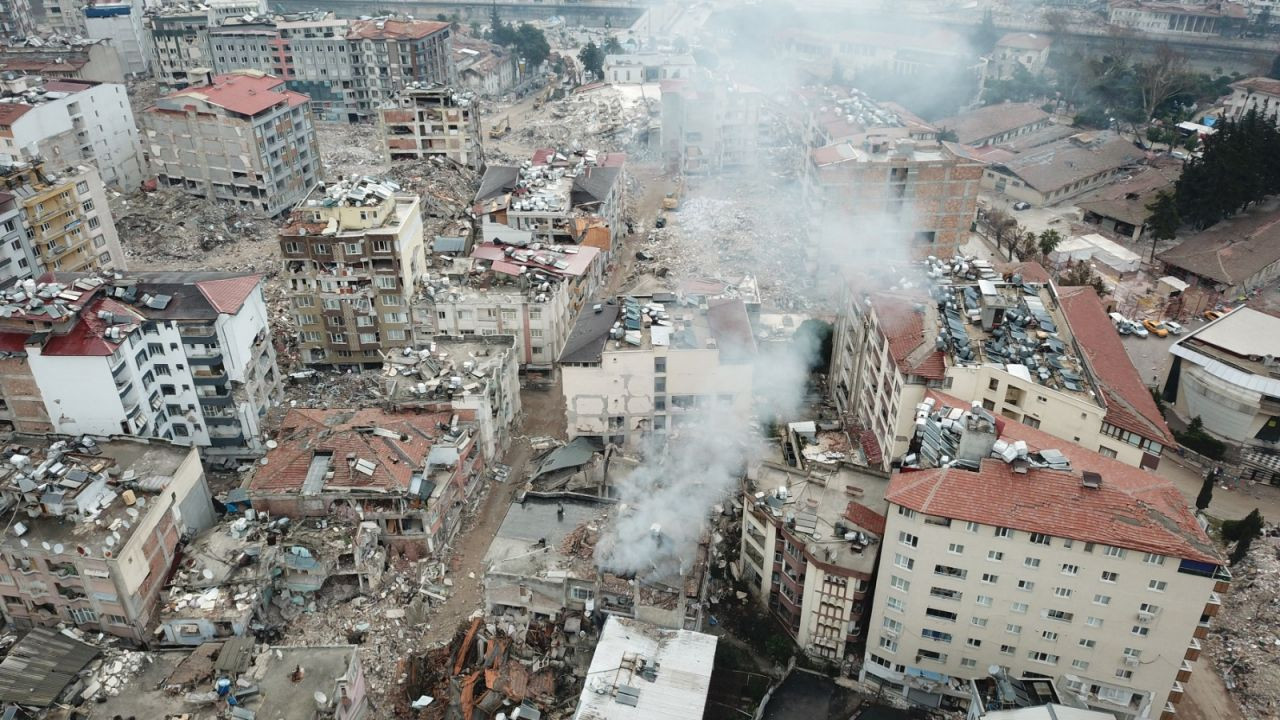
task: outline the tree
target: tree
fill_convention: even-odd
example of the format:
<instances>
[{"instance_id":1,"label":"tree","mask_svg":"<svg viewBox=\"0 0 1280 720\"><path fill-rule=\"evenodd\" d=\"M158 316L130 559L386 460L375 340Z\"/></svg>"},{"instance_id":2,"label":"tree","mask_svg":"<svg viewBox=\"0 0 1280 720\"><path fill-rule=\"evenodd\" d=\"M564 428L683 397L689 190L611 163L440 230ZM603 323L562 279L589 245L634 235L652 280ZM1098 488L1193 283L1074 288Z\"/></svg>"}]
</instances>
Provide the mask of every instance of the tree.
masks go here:
<instances>
[{"instance_id":1,"label":"tree","mask_svg":"<svg viewBox=\"0 0 1280 720\"><path fill-rule=\"evenodd\" d=\"M973 49L979 54L984 54L992 50L1000 37L1000 33L995 25L992 10L987 9L979 26L975 28L970 38Z\"/></svg>"},{"instance_id":2,"label":"tree","mask_svg":"<svg viewBox=\"0 0 1280 720\"><path fill-rule=\"evenodd\" d=\"M1215 484L1216 479L1212 472L1207 472L1202 485L1195 502L1195 507L1200 511L1206 510L1210 505Z\"/></svg>"},{"instance_id":3,"label":"tree","mask_svg":"<svg viewBox=\"0 0 1280 720\"><path fill-rule=\"evenodd\" d=\"M1161 190L1151 202L1146 205L1149 214L1145 222L1152 237L1152 248L1151 259L1153 263L1158 241L1167 241L1175 239L1181 223L1181 217L1178 211L1176 199L1172 193L1167 190Z\"/></svg>"},{"instance_id":4,"label":"tree","mask_svg":"<svg viewBox=\"0 0 1280 720\"><path fill-rule=\"evenodd\" d=\"M1041 255L1047 258L1056 248L1062 241L1062 236L1055 229L1047 229L1041 233L1038 239L1038 248Z\"/></svg>"},{"instance_id":5,"label":"tree","mask_svg":"<svg viewBox=\"0 0 1280 720\"><path fill-rule=\"evenodd\" d=\"M609 36L602 46L602 50L605 55L614 55L623 54L624 51L622 46L616 36Z\"/></svg>"},{"instance_id":6,"label":"tree","mask_svg":"<svg viewBox=\"0 0 1280 720\"><path fill-rule=\"evenodd\" d=\"M1104 296L1110 292L1104 282L1093 270L1087 261L1081 260L1079 261L1069 261L1067 267L1059 276L1059 285L1064 286L1091 286L1099 296Z\"/></svg>"},{"instance_id":7,"label":"tree","mask_svg":"<svg viewBox=\"0 0 1280 720\"><path fill-rule=\"evenodd\" d=\"M1239 118L1228 118L1218 124L1216 133L1205 138L1201 155L1185 163L1183 172L1175 186L1175 195L1180 216L1186 222L1200 230L1247 209L1252 205L1280 191L1280 164L1273 159L1280 156L1280 134L1274 118L1251 109Z\"/></svg>"},{"instance_id":8,"label":"tree","mask_svg":"<svg viewBox=\"0 0 1280 720\"><path fill-rule=\"evenodd\" d=\"M578 58L584 69L595 74L598 77L603 77L603 66L604 56L600 49L592 40L579 51Z\"/></svg>"},{"instance_id":9,"label":"tree","mask_svg":"<svg viewBox=\"0 0 1280 720\"><path fill-rule=\"evenodd\" d=\"M1154 57L1147 63L1138 64L1134 69L1136 83L1140 93L1144 121L1151 118L1157 109L1168 100L1191 86L1194 82L1188 70L1187 57L1173 49L1165 42L1157 47Z\"/></svg>"},{"instance_id":10,"label":"tree","mask_svg":"<svg viewBox=\"0 0 1280 720\"><path fill-rule=\"evenodd\" d=\"M1224 521L1222 527L1222 536L1225 541L1237 543L1229 558L1232 565L1236 564L1246 557L1252 542L1263 534L1264 522L1259 510L1256 508L1243 519L1238 521Z\"/></svg>"},{"instance_id":11,"label":"tree","mask_svg":"<svg viewBox=\"0 0 1280 720\"><path fill-rule=\"evenodd\" d=\"M959 142L958 135L954 130L947 128L943 128L938 131L937 138L939 141L952 142Z\"/></svg>"},{"instance_id":12,"label":"tree","mask_svg":"<svg viewBox=\"0 0 1280 720\"><path fill-rule=\"evenodd\" d=\"M531 69L541 66L550 57L550 46L542 30L523 22L515 32L515 38L513 44L520 55L525 59L527 67Z\"/></svg>"},{"instance_id":13,"label":"tree","mask_svg":"<svg viewBox=\"0 0 1280 720\"><path fill-rule=\"evenodd\" d=\"M1002 248L1005 241L1009 240L1010 252L1018 232L1018 222L1003 209L992 209L987 213L986 220L998 252Z\"/></svg>"}]
</instances>

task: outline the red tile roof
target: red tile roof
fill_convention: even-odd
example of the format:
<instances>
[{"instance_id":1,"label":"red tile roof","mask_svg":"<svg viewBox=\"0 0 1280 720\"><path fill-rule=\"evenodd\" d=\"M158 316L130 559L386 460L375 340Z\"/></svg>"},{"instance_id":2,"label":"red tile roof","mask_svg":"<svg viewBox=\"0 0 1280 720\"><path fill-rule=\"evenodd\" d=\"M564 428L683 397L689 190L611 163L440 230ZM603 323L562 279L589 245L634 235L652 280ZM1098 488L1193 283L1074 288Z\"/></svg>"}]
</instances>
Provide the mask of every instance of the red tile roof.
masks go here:
<instances>
[{"instance_id":1,"label":"red tile roof","mask_svg":"<svg viewBox=\"0 0 1280 720\"><path fill-rule=\"evenodd\" d=\"M858 431L858 435L859 443L864 453L867 464L872 467L879 467L883 459L883 454L877 438L872 430L866 429Z\"/></svg>"},{"instance_id":2,"label":"red tile roof","mask_svg":"<svg viewBox=\"0 0 1280 720\"><path fill-rule=\"evenodd\" d=\"M886 520L885 516L859 503L850 501L844 515L846 519L863 529L883 537L885 532Z\"/></svg>"},{"instance_id":3,"label":"red tile roof","mask_svg":"<svg viewBox=\"0 0 1280 720\"><path fill-rule=\"evenodd\" d=\"M101 311L106 311L114 316L129 318L129 323L116 325L122 328L127 328L131 325L140 324L146 319L134 309L105 296L99 296L89 303L79 316L79 321L75 323L68 334L52 335L42 348L41 354L49 356L110 356L121 343L105 338L105 329L111 325L97 315Z\"/></svg>"},{"instance_id":4,"label":"red tile roof","mask_svg":"<svg viewBox=\"0 0 1280 720\"><path fill-rule=\"evenodd\" d=\"M1063 312L1077 342L1084 353L1103 393L1107 409L1104 419L1107 423L1169 446L1175 446L1176 442L1150 394L1129 357L1096 292L1088 286L1058 288L1058 295Z\"/></svg>"},{"instance_id":5,"label":"red tile roof","mask_svg":"<svg viewBox=\"0 0 1280 720\"><path fill-rule=\"evenodd\" d=\"M204 281L195 283L196 287L215 310L220 313L231 314L238 312L246 300L258 286L261 280L260 275L248 275L239 277Z\"/></svg>"},{"instance_id":6,"label":"red tile roof","mask_svg":"<svg viewBox=\"0 0 1280 720\"><path fill-rule=\"evenodd\" d=\"M94 87L97 83L75 80L51 80L44 83L43 87L45 91L53 92L76 93Z\"/></svg>"},{"instance_id":7,"label":"red tile roof","mask_svg":"<svg viewBox=\"0 0 1280 720\"><path fill-rule=\"evenodd\" d=\"M1134 467L1018 422L1003 422L997 417L1000 439L1026 442L1030 452L1056 448L1071 462L1071 472L1032 470L1026 475L1012 474L1001 460L984 461L981 473L955 469L936 483L917 477L940 470L909 472L893 479L886 498L924 512L947 515L943 508L965 513L948 517L1086 541L1102 542L1131 549L1163 553L1208 562L1222 562L1217 550L1197 524L1186 499L1171 482L1151 471ZM965 408L969 403L934 389L926 393L944 406ZM1080 472L1096 472L1103 478L1100 492L1081 487ZM926 490L934 485L954 482L956 486L941 490ZM937 499L931 510L922 509ZM967 501L961 496L973 493Z\"/></svg>"},{"instance_id":8,"label":"red tile roof","mask_svg":"<svg viewBox=\"0 0 1280 720\"><path fill-rule=\"evenodd\" d=\"M25 354L25 343L28 335L24 333L12 332L2 332L0 335L0 352Z\"/></svg>"},{"instance_id":9,"label":"red tile roof","mask_svg":"<svg viewBox=\"0 0 1280 720\"><path fill-rule=\"evenodd\" d=\"M19 118L31 110L33 106L23 103L0 103L0 125L10 125Z\"/></svg>"},{"instance_id":10,"label":"red tile roof","mask_svg":"<svg viewBox=\"0 0 1280 720\"><path fill-rule=\"evenodd\" d=\"M412 474L421 469L436 437L440 435L437 424L449 422L451 413L419 414L393 414L374 409L356 410L330 410L296 409L290 411L283 420L276 447L268 451L265 464L258 469L248 486L249 492L292 493L300 492L314 454L318 452L332 453L331 468L335 477L325 482L328 486L401 492L408 491ZM373 475L366 475L348 466L347 459L349 455L375 463ZM400 434L399 440L373 434L372 428L383 428Z\"/></svg>"},{"instance_id":11,"label":"red tile roof","mask_svg":"<svg viewBox=\"0 0 1280 720\"><path fill-rule=\"evenodd\" d=\"M1020 262L1008 264L1001 267L1001 271L1005 273L1021 275L1023 282L1045 284L1051 283L1051 278L1047 271L1038 263L1031 261Z\"/></svg>"},{"instance_id":12,"label":"red tile roof","mask_svg":"<svg viewBox=\"0 0 1280 720\"><path fill-rule=\"evenodd\" d=\"M415 20L411 21L399 20L358 20L352 21L347 35L347 39L389 39L393 40L412 39L420 39L449 28L449 23L444 22Z\"/></svg>"},{"instance_id":13,"label":"red tile roof","mask_svg":"<svg viewBox=\"0 0 1280 720\"><path fill-rule=\"evenodd\" d=\"M926 344L932 347L932 342L925 336L923 313L914 307L925 298L909 294L881 292L871 294L871 303L875 308L881 330L888 342L890 353L901 372L910 375L918 375L931 379L941 379L945 377L945 355L939 351L924 352L923 348Z\"/></svg>"},{"instance_id":14,"label":"red tile roof","mask_svg":"<svg viewBox=\"0 0 1280 720\"><path fill-rule=\"evenodd\" d=\"M189 98L202 100L212 105L245 115L255 115L284 101L292 108L307 103L310 99L305 95L283 89L284 81L277 77L255 73L231 73L214 77L212 85L185 88L164 97L170 100ZM152 106L151 111L162 110L157 106Z\"/></svg>"}]
</instances>

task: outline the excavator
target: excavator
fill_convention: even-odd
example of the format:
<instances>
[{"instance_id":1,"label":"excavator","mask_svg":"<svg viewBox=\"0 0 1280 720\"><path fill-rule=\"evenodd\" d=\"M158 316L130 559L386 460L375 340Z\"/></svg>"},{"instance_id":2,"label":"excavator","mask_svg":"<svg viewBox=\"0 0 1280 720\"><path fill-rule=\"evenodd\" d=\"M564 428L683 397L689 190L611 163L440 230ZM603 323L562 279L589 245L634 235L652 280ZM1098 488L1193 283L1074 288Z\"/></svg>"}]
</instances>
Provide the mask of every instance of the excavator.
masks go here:
<instances>
[{"instance_id":1,"label":"excavator","mask_svg":"<svg viewBox=\"0 0 1280 720\"><path fill-rule=\"evenodd\" d=\"M511 128L509 116L505 116L492 125L488 134L491 139L500 139L506 136L510 132Z\"/></svg>"}]
</instances>

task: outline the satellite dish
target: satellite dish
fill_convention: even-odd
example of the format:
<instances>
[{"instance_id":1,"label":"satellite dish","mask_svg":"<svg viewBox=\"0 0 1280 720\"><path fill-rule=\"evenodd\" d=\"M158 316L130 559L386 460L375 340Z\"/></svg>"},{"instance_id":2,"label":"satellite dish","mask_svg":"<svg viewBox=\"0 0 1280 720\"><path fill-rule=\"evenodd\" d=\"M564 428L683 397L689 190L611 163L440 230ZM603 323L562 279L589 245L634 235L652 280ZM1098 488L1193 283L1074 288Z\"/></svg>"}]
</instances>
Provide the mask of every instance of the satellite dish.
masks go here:
<instances>
[{"instance_id":1,"label":"satellite dish","mask_svg":"<svg viewBox=\"0 0 1280 720\"><path fill-rule=\"evenodd\" d=\"M205 568L202 573L203 577L207 580L212 580L214 576L212 570Z\"/></svg>"},{"instance_id":2,"label":"satellite dish","mask_svg":"<svg viewBox=\"0 0 1280 720\"><path fill-rule=\"evenodd\" d=\"M53 545L53 552L56 554L62 554L65 548L61 543Z\"/></svg>"},{"instance_id":3,"label":"satellite dish","mask_svg":"<svg viewBox=\"0 0 1280 720\"><path fill-rule=\"evenodd\" d=\"M267 440L265 444L268 449L276 449L278 446L278 442L275 440Z\"/></svg>"},{"instance_id":4,"label":"satellite dish","mask_svg":"<svg viewBox=\"0 0 1280 720\"><path fill-rule=\"evenodd\" d=\"M126 514L131 518L135 519L138 517L139 513L135 508L129 507L126 510Z\"/></svg>"},{"instance_id":5,"label":"satellite dish","mask_svg":"<svg viewBox=\"0 0 1280 720\"><path fill-rule=\"evenodd\" d=\"M42 543L41 544L44 550L48 551L52 550L52 547L50 543L46 541L42 541Z\"/></svg>"},{"instance_id":6,"label":"satellite dish","mask_svg":"<svg viewBox=\"0 0 1280 720\"><path fill-rule=\"evenodd\" d=\"M138 497L136 501L136 505L139 507L145 507L146 503L145 498L141 497Z\"/></svg>"},{"instance_id":7,"label":"satellite dish","mask_svg":"<svg viewBox=\"0 0 1280 720\"><path fill-rule=\"evenodd\" d=\"M25 539L20 539L20 543L22 547L26 548L29 547L29 542Z\"/></svg>"}]
</instances>

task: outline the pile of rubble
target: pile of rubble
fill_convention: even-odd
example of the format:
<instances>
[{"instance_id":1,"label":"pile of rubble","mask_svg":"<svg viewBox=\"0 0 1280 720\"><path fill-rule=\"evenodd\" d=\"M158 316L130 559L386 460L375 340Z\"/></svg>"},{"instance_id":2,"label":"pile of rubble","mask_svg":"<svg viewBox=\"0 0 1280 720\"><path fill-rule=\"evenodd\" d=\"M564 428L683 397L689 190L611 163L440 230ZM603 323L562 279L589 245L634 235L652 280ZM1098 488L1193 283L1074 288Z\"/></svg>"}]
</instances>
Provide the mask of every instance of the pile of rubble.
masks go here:
<instances>
[{"instance_id":1,"label":"pile of rubble","mask_svg":"<svg viewBox=\"0 0 1280 720\"><path fill-rule=\"evenodd\" d=\"M113 197L111 209L122 245L132 264L139 267L155 268L155 264L175 266L190 269L194 259L200 266L210 253L225 254L234 247L235 256L228 256L216 267L204 266L208 269L229 270L229 265L253 265L264 270L275 263L277 252L275 223L246 214L233 205L214 202L162 187L154 192L142 192Z\"/></svg>"},{"instance_id":2,"label":"pile of rubble","mask_svg":"<svg viewBox=\"0 0 1280 720\"><path fill-rule=\"evenodd\" d=\"M813 275L806 264L804 234L793 215L789 217L778 211L783 203L761 201L760 189L747 186L736 192L707 193L687 200L679 210L668 214L665 227L655 228L640 245L627 285L643 274L678 281L702 278L713 274L720 277L732 277L755 273L760 280L761 301L769 308L796 311L811 309Z\"/></svg>"},{"instance_id":3,"label":"pile of rubble","mask_svg":"<svg viewBox=\"0 0 1280 720\"><path fill-rule=\"evenodd\" d=\"M109 647L96 665L88 668L89 678L81 696L86 699L90 699L101 696L108 697L118 696L128 683L142 671L143 666L151 663L153 659L150 653Z\"/></svg>"},{"instance_id":4,"label":"pile of rubble","mask_svg":"<svg viewBox=\"0 0 1280 720\"><path fill-rule=\"evenodd\" d=\"M660 106L660 98L637 96L612 86L603 85L573 93L548 105L546 111L531 115L516 133L518 138L536 147L567 147L575 149L590 147L606 151L635 150L646 143L653 116Z\"/></svg>"},{"instance_id":5,"label":"pile of rubble","mask_svg":"<svg viewBox=\"0 0 1280 720\"><path fill-rule=\"evenodd\" d=\"M1280 529L1272 528L1267 536L1255 540L1246 559L1231 568L1234 576L1229 592L1223 597L1223 606L1214 620L1205 648L1224 678L1228 689L1248 717L1275 717L1280 711L1280 536Z\"/></svg>"},{"instance_id":6,"label":"pile of rubble","mask_svg":"<svg viewBox=\"0 0 1280 720\"><path fill-rule=\"evenodd\" d=\"M380 134L376 123L364 123L360 124L316 122L317 137L325 179L353 174L379 176L386 173L390 166L384 159Z\"/></svg>"}]
</instances>

